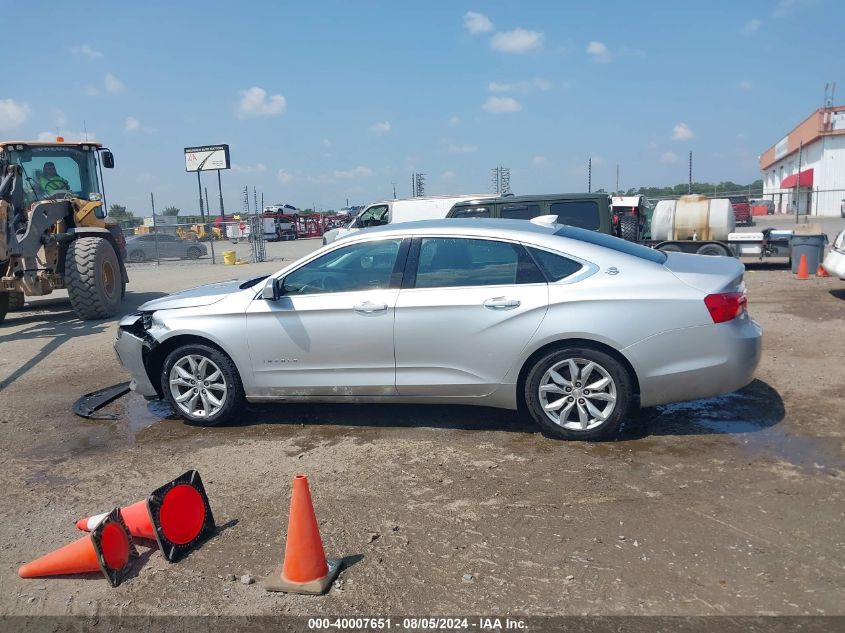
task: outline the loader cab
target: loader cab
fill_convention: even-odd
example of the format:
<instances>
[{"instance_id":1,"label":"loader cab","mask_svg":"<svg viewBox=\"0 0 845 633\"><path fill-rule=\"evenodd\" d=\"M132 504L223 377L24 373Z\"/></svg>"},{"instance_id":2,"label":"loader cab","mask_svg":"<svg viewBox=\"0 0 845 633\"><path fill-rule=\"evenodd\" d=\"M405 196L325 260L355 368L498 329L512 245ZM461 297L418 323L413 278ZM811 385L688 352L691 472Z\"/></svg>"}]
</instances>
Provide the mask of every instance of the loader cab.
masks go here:
<instances>
[{"instance_id":1,"label":"loader cab","mask_svg":"<svg viewBox=\"0 0 845 633\"><path fill-rule=\"evenodd\" d=\"M36 201L59 198L68 196L92 201L103 200L103 189L100 177L102 168L113 168L115 159L110 151L95 143L36 143L0 143L0 166L19 165L23 179L22 186L25 206L29 207ZM105 202L94 211L100 220L106 216Z\"/></svg>"}]
</instances>

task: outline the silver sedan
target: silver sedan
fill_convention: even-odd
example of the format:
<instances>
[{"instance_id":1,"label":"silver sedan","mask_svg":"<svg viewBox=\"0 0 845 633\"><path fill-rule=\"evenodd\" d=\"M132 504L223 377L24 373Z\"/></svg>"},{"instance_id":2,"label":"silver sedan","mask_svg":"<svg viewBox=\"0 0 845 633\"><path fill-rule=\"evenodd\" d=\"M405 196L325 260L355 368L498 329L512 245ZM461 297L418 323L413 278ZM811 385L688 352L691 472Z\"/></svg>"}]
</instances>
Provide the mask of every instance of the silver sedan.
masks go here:
<instances>
[{"instance_id":1,"label":"silver sedan","mask_svg":"<svg viewBox=\"0 0 845 633\"><path fill-rule=\"evenodd\" d=\"M248 416L243 402L384 402L473 404L527 411L548 434L567 439L611 438L633 408L713 396L739 389L751 381L761 353L761 328L747 315L742 264L733 258L663 253L603 234L555 224L549 217L532 220L441 220L391 225L355 234L322 248L269 277L209 285L151 301L121 320L115 347L136 392L150 398L165 398L189 424L214 425Z\"/></svg>"}]
</instances>

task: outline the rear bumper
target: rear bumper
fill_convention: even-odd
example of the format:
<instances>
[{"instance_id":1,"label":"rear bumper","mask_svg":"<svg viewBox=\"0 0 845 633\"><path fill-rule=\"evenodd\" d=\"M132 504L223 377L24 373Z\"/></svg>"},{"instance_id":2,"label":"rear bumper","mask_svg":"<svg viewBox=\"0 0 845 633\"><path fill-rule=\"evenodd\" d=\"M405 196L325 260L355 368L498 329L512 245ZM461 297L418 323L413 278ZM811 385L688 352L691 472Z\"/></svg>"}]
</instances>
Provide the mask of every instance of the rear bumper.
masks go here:
<instances>
[{"instance_id":1,"label":"rear bumper","mask_svg":"<svg viewBox=\"0 0 845 633\"><path fill-rule=\"evenodd\" d=\"M667 332L650 338L622 350L635 369L640 385L641 406L651 406L720 395L740 389L752 381L761 356L762 346L762 329L747 315L727 323L702 326Z\"/></svg>"},{"instance_id":2,"label":"rear bumper","mask_svg":"<svg viewBox=\"0 0 845 633\"><path fill-rule=\"evenodd\" d=\"M833 249L832 248L825 258L823 264L824 269L830 274L837 276L841 279L845 279L845 253Z\"/></svg>"},{"instance_id":3,"label":"rear bumper","mask_svg":"<svg viewBox=\"0 0 845 633\"><path fill-rule=\"evenodd\" d=\"M121 363L130 375L130 389L143 396L149 398L158 397L158 393L150 381L143 360L143 353L144 341L126 330L119 328L115 339L114 348Z\"/></svg>"}]
</instances>

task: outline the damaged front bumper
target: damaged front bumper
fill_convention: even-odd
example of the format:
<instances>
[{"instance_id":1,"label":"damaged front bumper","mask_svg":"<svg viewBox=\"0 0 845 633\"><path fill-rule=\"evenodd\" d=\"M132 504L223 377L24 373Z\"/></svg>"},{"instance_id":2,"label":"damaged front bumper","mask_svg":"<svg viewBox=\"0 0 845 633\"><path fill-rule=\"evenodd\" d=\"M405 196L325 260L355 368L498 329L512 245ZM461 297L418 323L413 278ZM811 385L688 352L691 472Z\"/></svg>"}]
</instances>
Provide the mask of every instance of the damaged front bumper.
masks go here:
<instances>
[{"instance_id":1,"label":"damaged front bumper","mask_svg":"<svg viewBox=\"0 0 845 633\"><path fill-rule=\"evenodd\" d=\"M157 343L146 334L143 322L145 315L138 314L126 316L120 320L114 347L120 362L130 375L130 389L146 398L152 399L160 397L157 390L150 380L144 362L145 350L147 354Z\"/></svg>"}]
</instances>

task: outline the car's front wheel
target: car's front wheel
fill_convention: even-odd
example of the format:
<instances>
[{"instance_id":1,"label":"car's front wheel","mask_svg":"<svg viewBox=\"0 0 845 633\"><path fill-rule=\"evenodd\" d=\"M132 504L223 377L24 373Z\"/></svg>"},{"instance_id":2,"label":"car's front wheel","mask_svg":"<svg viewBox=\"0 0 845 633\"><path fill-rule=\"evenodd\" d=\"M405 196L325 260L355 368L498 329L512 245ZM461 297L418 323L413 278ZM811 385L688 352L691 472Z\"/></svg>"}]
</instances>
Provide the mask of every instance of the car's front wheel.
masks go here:
<instances>
[{"instance_id":1,"label":"car's front wheel","mask_svg":"<svg viewBox=\"0 0 845 633\"><path fill-rule=\"evenodd\" d=\"M190 424L202 426L215 426L228 421L243 404L244 394L238 371L233 362L225 353L211 346L200 344L188 344L175 349L166 357L161 374L161 385L162 391L175 412Z\"/></svg>"},{"instance_id":2,"label":"car's front wheel","mask_svg":"<svg viewBox=\"0 0 845 633\"><path fill-rule=\"evenodd\" d=\"M632 398L632 381L625 367L609 354L587 347L574 346L554 350L537 361L526 377L524 388L525 401L530 415L546 432L558 438L588 440L610 438L616 434L628 411Z\"/></svg>"}]
</instances>

